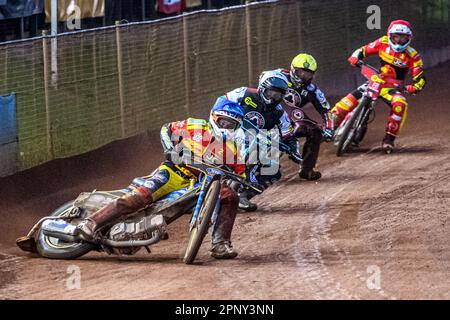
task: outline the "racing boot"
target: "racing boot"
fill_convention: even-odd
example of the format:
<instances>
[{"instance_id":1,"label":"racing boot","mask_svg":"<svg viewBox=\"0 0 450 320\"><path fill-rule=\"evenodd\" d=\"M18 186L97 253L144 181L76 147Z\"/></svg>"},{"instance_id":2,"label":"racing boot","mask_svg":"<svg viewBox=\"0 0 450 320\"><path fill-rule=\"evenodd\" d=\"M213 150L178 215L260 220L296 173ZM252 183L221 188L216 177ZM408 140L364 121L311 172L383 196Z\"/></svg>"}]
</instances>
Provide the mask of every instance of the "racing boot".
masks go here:
<instances>
[{"instance_id":1,"label":"racing boot","mask_svg":"<svg viewBox=\"0 0 450 320\"><path fill-rule=\"evenodd\" d=\"M322 131L314 126L308 126L306 132L306 140L303 147L302 154L303 161L300 167L299 176L300 178L308 180L317 180L321 178L321 173L313 170L317 162L319 154L322 137Z\"/></svg>"},{"instance_id":2,"label":"racing boot","mask_svg":"<svg viewBox=\"0 0 450 320\"><path fill-rule=\"evenodd\" d=\"M212 241L211 256L217 259L234 259L238 254L232 247L231 242L231 235L238 208L239 199L235 192L230 188L223 185L220 193L221 203L221 210L215 223L212 235Z\"/></svg>"},{"instance_id":3,"label":"racing boot","mask_svg":"<svg viewBox=\"0 0 450 320\"><path fill-rule=\"evenodd\" d=\"M239 194L239 209L243 210L247 212L252 212L257 210L258 208L258 206L249 200L255 195L250 190L246 190Z\"/></svg>"},{"instance_id":4,"label":"racing boot","mask_svg":"<svg viewBox=\"0 0 450 320\"><path fill-rule=\"evenodd\" d=\"M152 194L149 189L141 187L137 189L132 193L112 201L106 206L102 208L80 222L77 227L80 238L88 242L96 243L96 235L100 229L109 225L116 220L121 217L137 211L143 208L152 202Z\"/></svg>"},{"instance_id":5,"label":"racing boot","mask_svg":"<svg viewBox=\"0 0 450 320\"><path fill-rule=\"evenodd\" d=\"M382 150L387 154L389 154L393 152L394 146L394 142L396 137L387 133L386 134L382 142Z\"/></svg>"},{"instance_id":6,"label":"racing boot","mask_svg":"<svg viewBox=\"0 0 450 320\"><path fill-rule=\"evenodd\" d=\"M234 258L239 254L234 250L233 249L230 241L223 241L225 242L218 243L212 246L211 252L211 256L217 259L232 259Z\"/></svg>"},{"instance_id":7,"label":"racing boot","mask_svg":"<svg viewBox=\"0 0 450 320\"><path fill-rule=\"evenodd\" d=\"M349 94L336 103L336 104L329 113L329 115L332 120L334 124L335 129L339 128L340 125L349 111L350 113L358 104L358 100L354 95L353 93L349 93Z\"/></svg>"},{"instance_id":8,"label":"racing boot","mask_svg":"<svg viewBox=\"0 0 450 320\"><path fill-rule=\"evenodd\" d=\"M320 179L322 175L321 174L319 171L315 171L312 169L308 169L302 168L299 172L299 177L310 181L314 181Z\"/></svg>"}]
</instances>

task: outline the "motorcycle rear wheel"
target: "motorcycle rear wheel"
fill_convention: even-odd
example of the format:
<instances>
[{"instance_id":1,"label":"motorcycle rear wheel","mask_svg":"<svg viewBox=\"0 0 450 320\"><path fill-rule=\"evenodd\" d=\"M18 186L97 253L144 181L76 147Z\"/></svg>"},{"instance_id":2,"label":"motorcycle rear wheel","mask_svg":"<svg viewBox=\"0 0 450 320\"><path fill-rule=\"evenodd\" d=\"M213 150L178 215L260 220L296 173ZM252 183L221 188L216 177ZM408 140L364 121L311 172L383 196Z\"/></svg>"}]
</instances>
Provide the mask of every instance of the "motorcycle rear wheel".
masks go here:
<instances>
[{"instance_id":1,"label":"motorcycle rear wheel","mask_svg":"<svg viewBox=\"0 0 450 320\"><path fill-rule=\"evenodd\" d=\"M53 259L64 259L66 260L75 259L86 254L95 248L95 245L84 242L76 243L71 243L65 242L55 238L47 236L43 234L42 229L37 233L36 244L36 248L39 254L43 257ZM73 207L73 201L69 201L54 211L50 216L61 216Z\"/></svg>"},{"instance_id":2,"label":"motorcycle rear wheel","mask_svg":"<svg viewBox=\"0 0 450 320\"><path fill-rule=\"evenodd\" d=\"M219 198L220 188L221 188L219 180L214 180L209 187L204 201L200 210L198 218L196 223L190 232L190 236L186 251L183 260L184 264L192 264L196 257L204 238L208 231L211 221L212 216L217 202Z\"/></svg>"}]
</instances>

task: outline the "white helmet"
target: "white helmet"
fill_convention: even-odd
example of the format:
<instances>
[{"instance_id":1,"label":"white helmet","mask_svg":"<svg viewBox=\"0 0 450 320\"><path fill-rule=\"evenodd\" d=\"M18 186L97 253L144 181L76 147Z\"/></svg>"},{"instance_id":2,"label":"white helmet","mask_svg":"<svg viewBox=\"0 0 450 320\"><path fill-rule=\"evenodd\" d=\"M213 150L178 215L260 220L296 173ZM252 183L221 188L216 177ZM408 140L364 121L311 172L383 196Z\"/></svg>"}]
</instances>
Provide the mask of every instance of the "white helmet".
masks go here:
<instances>
[{"instance_id":1,"label":"white helmet","mask_svg":"<svg viewBox=\"0 0 450 320\"><path fill-rule=\"evenodd\" d=\"M411 26L408 21L402 20L396 20L391 22L390 26L388 28L388 41L391 48L396 52L403 52L407 48L411 41L412 35L412 30ZM404 37L403 41L399 42L398 40L394 39L394 37Z\"/></svg>"},{"instance_id":2,"label":"white helmet","mask_svg":"<svg viewBox=\"0 0 450 320\"><path fill-rule=\"evenodd\" d=\"M280 71L276 70L267 71L262 74L259 80L258 91L261 98L266 104L267 106L274 107L279 104L282 100L288 89L288 79Z\"/></svg>"}]
</instances>

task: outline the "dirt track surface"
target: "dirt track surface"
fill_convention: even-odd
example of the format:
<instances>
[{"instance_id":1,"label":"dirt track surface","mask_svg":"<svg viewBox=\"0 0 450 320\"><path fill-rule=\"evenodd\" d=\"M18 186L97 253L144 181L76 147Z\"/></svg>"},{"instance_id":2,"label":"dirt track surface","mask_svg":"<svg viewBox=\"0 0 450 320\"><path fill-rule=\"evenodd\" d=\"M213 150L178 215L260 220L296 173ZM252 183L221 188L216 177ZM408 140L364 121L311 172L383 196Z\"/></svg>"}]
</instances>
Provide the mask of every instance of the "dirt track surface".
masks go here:
<instances>
[{"instance_id":1,"label":"dirt track surface","mask_svg":"<svg viewBox=\"0 0 450 320\"><path fill-rule=\"evenodd\" d=\"M371 124L367 138L359 151L338 159L334 155L334 146L323 145L318 168L324 176L318 183L298 180L295 164L283 162L284 179L258 197L259 212L238 215L233 235L234 245L240 253L236 260L218 261L208 256L209 243L205 242L198 256L198 265L185 266L180 259L187 242L187 215L169 226L170 239L156 244L150 256L142 251L137 256L121 257L93 253L74 261L58 261L39 258L21 251L13 245L16 238L25 234L36 220L80 192L95 189L109 190L127 185L132 177L146 174L159 163L159 141L154 139L151 146L145 136L113 144L93 153L66 160L61 160L0 180L1 223L0 228L0 298L16 299L251 299L450 299L450 100L448 96L450 65L429 71L427 88L421 95L409 98L410 106L406 126L397 143L397 153L388 156L381 153L379 147L384 131L387 109L379 105L376 121ZM81 289L70 289L66 286L73 264L81 270Z\"/></svg>"}]
</instances>

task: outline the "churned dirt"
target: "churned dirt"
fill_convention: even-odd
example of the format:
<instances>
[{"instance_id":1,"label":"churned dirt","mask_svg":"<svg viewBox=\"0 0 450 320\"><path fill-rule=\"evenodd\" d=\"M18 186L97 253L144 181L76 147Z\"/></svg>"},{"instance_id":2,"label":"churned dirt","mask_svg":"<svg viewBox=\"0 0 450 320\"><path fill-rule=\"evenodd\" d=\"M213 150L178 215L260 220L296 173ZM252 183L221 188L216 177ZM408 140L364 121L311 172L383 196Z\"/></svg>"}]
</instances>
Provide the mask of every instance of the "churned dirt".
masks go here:
<instances>
[{"instance_id":1,"label":"churned dirt","mask_svg":"<svg viewBox=\"0 0 450 320\"><path fill-rule=\"evenodd\" d=\"M154 245L151 255L142 251L133 257L121 257L92 253L73 261L48 260L21 251L13 244L16 238L25 234L37 220L61 204L77 196L81 192L95 189L108 190L123 187L134 177L148 174L161 161L159 139L148 134L114 143L94 152L69 159L59 160L0 180L0 299L274 299L450 299L450 100L448 94L450 63L428 72L428 85L422 94L409 98L410 106L406 125L397 143L397 152L387 156L380 152L380 142L384 134L387 108L380 104L375 122L370 125L368 135L360 150L339 158L334 156L335 148L331 145L323 145L317 169L322 172L323 178L317 182L300 181L297 176L297 167L287 160L283 161L283 179L256 199L260 209L256 212L238 214L233 236L234 245L240 253L236 260L218 261L208 255L209 244L206 239L195 265L185 266L180 259L187 242L189 216L185 216L169 226L170 239ZM72 270L80 270L80 289L70 287Z\"/></svg>"}]
</instances>

